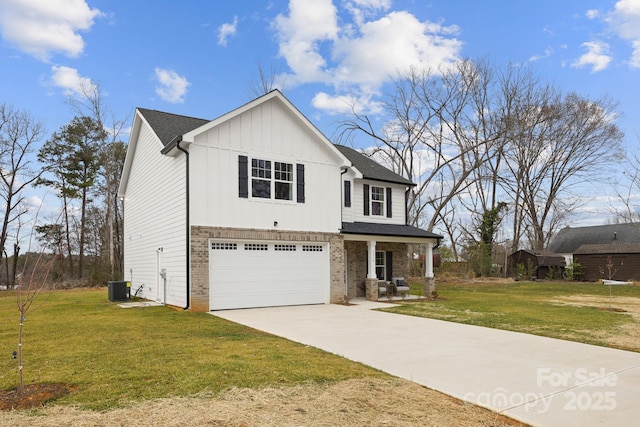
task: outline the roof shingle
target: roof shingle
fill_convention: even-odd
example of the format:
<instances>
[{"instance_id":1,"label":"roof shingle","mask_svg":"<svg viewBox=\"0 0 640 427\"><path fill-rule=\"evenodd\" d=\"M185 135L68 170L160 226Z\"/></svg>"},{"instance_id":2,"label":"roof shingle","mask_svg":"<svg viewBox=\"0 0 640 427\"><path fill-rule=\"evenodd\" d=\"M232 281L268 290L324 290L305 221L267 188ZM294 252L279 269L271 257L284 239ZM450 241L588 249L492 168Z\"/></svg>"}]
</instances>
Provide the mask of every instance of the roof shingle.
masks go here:
<instances>
[{"instance_id":1,"label":"roof shingle","mask_svg":"<svg viewBox=\"0 0 640 427\"><path fill-rule=\"evenodd\" d=\"M336 148L346 157L351 161L352 165L362 173L364 178L373 180L406 185L411 186L416 185L408 179L390 170L363 154L349 147L335 144Z\"/></svg>"}]
</instances>

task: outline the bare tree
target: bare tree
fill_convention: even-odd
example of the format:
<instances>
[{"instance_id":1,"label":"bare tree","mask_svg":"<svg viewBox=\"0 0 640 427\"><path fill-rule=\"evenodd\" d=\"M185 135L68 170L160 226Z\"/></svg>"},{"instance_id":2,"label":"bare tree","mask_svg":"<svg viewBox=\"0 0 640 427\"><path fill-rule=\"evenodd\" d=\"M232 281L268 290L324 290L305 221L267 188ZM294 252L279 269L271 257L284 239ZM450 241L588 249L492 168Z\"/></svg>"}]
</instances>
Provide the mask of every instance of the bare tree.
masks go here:
<instances>
[{"instance_id":1,"label":"bare tree","mask_svg":"<svg viewBox=\"0 0 640 427\"><path fill-rule=\"evenodd\" d=\"M276 68L272 65L268 72L263 68L261 64L257 65L258 76L250 81L249 86L250 94L252 98L259 97L272 91L277 88L284 89L278 83L278 74Z\"/></svg>"},{"instance_id":2,"label":"bare tree","mask_svg":"<svg viewBox=\"0 0 640 427\"><path fill-rule=\"evenodd\" d=\"M507 117L509 146L504 156L509 173L503 181L506 191L515 197L515 205L521 215L516 221L529 223L529 241L532 249L540 250L546 247L551 236L579 201L567 197L571 184L597 178L602 172L605 165L620 158L622 153L620 145L623 135L615 122L617 116L616 105L606 100L590 100L573 93L563 96L549 87L535 88L520 99Z\"/></svg>"},{"instance_id":3,"label":"bare tree","mask_svg":"<svg viewBox=\"0 0 640 427\"><path fill-rule=\"evenodd\" d=\"M42 123L33 119L29 113L13 109L5 104L0 104L0 193L2 217L2 223L0 231L0 266L2 262L3 254L7 263L6 246L11 226L17 222L22 216L28 212L28 205L24 203L26 196L26 191L39 177L42 172L33 168L32 154L36 151L35 145L42 139L45 131ZM12 284L15 277L6 276L8 284ZM20 236L16 235L16 242ZM7 264L6 273L9 269Z\"/></svg>"},{"instance_id":4,"label":"bare tree","mask_svg":"<svg viewBox=\"0 0 640 427\"><path fill-rule=\"evenodd\" d=\"M391 120L380 130L376 129L370 117L358 113L356 109L352 108L352 118L341 124L339 138L352 138L357 133L370 137L375 147L368 153L380 157L397 172L418 184L410 190L408 205L411 221L415 225L421 225L431 231L438 222L447 220L445 215L450 212L448 208L459 194L466 192L475 181L474 172L493 154L489 147L499 140L499 129L493 125L494 120L489 106L491 85L491 68L485 63L466 60L458 63L452 68L441 70L437 73L413 69L395 81L394 89L384 102L384 111Z\"/></svg>"},{"instance_id":5,"label":"bare tree","mask_svg":"<svg viewBox=\"0 0 640 427\"><path fill-rule=\"evenodd\" d=\"M640 144L640 136L637 136L636 145L631 147L628 151L627 156L623 163L622 177L617 181L612 183L614 198L609 201L612 213L616 216L614 219L615 223L640 223L640 155L638 155Z\"/></svg>"}]
</instances>

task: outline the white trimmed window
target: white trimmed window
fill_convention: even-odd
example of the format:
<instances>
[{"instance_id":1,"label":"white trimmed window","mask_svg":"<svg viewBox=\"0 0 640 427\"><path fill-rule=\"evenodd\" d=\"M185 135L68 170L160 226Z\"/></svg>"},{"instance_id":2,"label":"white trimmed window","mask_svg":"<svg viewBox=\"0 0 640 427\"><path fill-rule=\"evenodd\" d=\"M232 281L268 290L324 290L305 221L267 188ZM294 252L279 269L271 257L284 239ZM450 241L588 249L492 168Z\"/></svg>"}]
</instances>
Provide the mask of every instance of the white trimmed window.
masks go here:
<instances>
[{"instance_id":1,"label":"white trimmed window","mask_svg":"<svg viewBox=\"0 0 640 427\"><path fill-rule=\"evenodd\" d=\"M371 211L372 215L382 216L385 212L384 205L385 207L385 188L381 187L371 186Z\"/></svg>"},{"instance_id":2,"label":"white trimmed window","mask_svg":"<svg viewBox=\"0 0 640 427\"><path fill-rule=\"evenodd\" d=\"M284 200L293 200L293 164L280 162L274 162L274 177L275 195L275 199Z\"/></svg>"}]
</instances>

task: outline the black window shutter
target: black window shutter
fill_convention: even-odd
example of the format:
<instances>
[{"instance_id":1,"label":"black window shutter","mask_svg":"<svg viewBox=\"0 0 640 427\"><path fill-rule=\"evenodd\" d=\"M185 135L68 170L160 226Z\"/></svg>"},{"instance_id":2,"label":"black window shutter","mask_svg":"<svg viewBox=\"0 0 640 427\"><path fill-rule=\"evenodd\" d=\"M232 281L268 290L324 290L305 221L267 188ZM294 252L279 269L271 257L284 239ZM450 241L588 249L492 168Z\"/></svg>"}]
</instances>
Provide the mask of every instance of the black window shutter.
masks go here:
<instances>
[{"instance_id":1,"label":"black window shutter","mask_svg":"<svg viewBox=\"0 0 640 427\"><path fill-rule=\"evenodd\" d=\"M296 175L297 197L297 203L305 203L305 169L304 164L296 164Z\"/></svg>"},{"instance_id":2,"label":"black window shutter","mask_svg":"<svg viewBox=\"0 0 640 427\"><path fill-rule=\"evenodd\" d=\"M364 212L364 216L369 216L370 212L370 200L369 185L365 184L363 186Z\"/></svg>"},{"instance_id":3,"label":"black window shutter","mask_svg":"<svg viewBox=\"0 0 640 427\"><path fill-rule=\"evenodd\" d=\"M386 266L385 264L386 272L386 276L385 280L390 281L392 280L393 266L393 252L389 251L388 250L385 254L386 258Z\"/></svg>"},{"instance_id":4,"label":"black window shutter","mask_svg":"<svg viewBox=\"0 0 640 427\"><path fill-rule=\"evenodd\" d=\"M388 218L392 218L392 188L386 188L386 193L387 205L386 214Z\"/></svg>"},{"instance_id":5,"label":"black window shutter","mask_svg":"<svg viewBox=\"0 0 640 427\"><path fill-rule=\"evenodd\" d=\"M240 155L238 158L239 180L239 198L248 198L248 157Z\"/></svg>"},{"instance_id":6,"label":"black window shutter","mask_svg":"<svg viewBox=\"0 0 640 427\"><path fill-rule=\"evenodd\" d=\"M344 181L344 206L347 207L351 207L351 182L349 181Z\"/></svg>"}]
</instances>

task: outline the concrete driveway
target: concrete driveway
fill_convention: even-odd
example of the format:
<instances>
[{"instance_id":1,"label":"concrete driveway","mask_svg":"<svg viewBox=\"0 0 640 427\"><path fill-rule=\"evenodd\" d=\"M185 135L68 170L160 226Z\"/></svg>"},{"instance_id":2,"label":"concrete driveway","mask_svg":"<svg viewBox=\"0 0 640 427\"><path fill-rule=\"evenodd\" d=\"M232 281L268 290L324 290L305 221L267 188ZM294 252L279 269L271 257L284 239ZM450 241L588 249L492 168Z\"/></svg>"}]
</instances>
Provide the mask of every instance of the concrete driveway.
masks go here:
<instances>
[{"instance_id":1,"label":"concrete driveway","mask_svg":"<svg viewBox=\"0 0 640 427\"><path fill-rule=\"evenodd\" d=\"M640 354L525 334L381 312L371 310L388 304L357 300L353 306L326 305L282 307L219 311L212 314L247 326L330 352L490 409L534 426L637 426L640 420Z\"/></svg>"}]
</instances>

